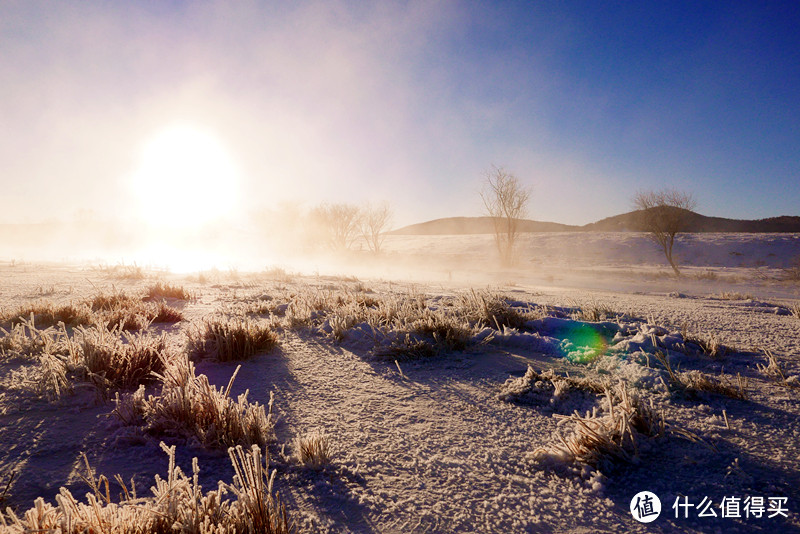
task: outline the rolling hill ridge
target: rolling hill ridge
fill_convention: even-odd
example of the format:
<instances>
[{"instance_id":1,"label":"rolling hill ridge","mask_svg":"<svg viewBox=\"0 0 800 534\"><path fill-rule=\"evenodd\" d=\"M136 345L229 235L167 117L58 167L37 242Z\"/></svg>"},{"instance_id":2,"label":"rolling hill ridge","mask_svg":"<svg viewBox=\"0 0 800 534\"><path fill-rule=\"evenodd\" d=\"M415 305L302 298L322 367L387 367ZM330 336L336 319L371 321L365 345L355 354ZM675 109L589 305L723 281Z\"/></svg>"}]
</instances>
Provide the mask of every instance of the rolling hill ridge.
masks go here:
<instances>
[{"instance_id":1,"label":"rolling hill ridge","mask_svg":"<svg viewBox=\"0 0 800 534\"><path fill-rule=\"evenodd\" d=\"M686 232L697 233L719 232L724 233L800 233L800 216L782 216L753 220L741 220L707 216L694 212L688 212ZM526 219L520 221L520 232L559 232L582 231L612 232L641 231L646 230L641 224L641 211L632 211L580 226L530 220ZM413 224L388 233L395 235L453 235L494 233L491 217L449 217Z\"/></svg>"}]
</instances>

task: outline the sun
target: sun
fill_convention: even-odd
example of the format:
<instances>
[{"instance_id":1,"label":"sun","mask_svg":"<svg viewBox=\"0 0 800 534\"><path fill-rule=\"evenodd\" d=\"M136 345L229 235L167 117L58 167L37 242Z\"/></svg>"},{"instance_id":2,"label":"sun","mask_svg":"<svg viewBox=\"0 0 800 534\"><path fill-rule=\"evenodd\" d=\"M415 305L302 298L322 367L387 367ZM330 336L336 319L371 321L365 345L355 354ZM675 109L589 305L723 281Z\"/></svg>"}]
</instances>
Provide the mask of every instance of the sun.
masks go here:
<instances>
[{"instance_id":1,"label":"sun","mask_svg":"<svg viewBox=\"0 0 800 534\"><path fill-rule=\"evenodd\" d=\"M132 178L132 187L139 206L139 214L149 226L179 229L190 229L199 228L225 218L234 212L238 199L239 177L235 163L223 142L212 132L201 127L184 124L177 124L164 128L145 142L141 151L139 165Z\"/></svg>"}]
</instances>

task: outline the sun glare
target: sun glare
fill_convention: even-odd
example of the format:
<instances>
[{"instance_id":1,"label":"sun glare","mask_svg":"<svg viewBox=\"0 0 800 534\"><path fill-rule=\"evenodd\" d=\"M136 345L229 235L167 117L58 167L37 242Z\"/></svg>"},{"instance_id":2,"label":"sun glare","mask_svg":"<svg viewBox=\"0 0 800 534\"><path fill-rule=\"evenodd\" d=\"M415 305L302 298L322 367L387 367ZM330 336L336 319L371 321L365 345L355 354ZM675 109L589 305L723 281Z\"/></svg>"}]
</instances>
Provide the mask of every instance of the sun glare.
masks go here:
<instances>
[{"instance_id":1,"label":"sun glare","mask_svg":"<svg viewBox=\"0 0 800 534\"><path fill-rule=\"evenodd\" d=\"M212 133L204 129L186 125L173 125L154 135L143 147L139 166L133 177L132 185L139 204L140 214L147 224L153 227L187 229L198 228L231 215L236 206L239 181L236 165L223 143Z\"/></svg>"}]
</instances>

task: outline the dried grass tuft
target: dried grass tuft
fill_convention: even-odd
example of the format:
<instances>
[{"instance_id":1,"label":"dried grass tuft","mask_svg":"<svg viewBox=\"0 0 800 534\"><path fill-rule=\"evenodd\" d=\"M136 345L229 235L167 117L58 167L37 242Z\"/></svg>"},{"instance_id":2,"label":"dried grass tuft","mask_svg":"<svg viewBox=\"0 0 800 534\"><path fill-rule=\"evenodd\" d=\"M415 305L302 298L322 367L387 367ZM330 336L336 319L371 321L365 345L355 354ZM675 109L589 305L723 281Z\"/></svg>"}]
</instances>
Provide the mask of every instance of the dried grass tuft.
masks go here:
<instances>
[{"instance_id":1,"label":"dried grass tuft","mask_svg":"<svg viewBox=\"0 0 800 534\"><path fill-rule=\"evenodd\" d=\"M72 303L59 305L46 301L40 301L20 308L13 312L5 314L0 318L0 323L10 326L22 323L33 315L33 320L38 327L44 328L62 323L70 327L92 324L94 318L91 310L86 304L76 304Z\"/></svg>"},{"instance_id":2,"label":"dried grass tuft","mask_svg":"<svg viewBox=\"0 0 800 534\"><path fill-rule=\"evenodd\" d=\"M704 334L694 334L689 332L686 324L682 325L681 334L683 338L685 346L690 345L694 345L700 353L704 354L712 359L720 359L730 352L735 352L730 348L722 344L719 338L714 333ZM656 343L654 346L658 346Z\"/></svg>"},{"instance_id":3,"label":"dried grass tuft","mask_svg":"<svg viewBox=\"0 0 800 534\"><path fill-rule=\"evenodd\" d=\"M143 333L134 334L117 329L86 328L82 327L76 330L73 340L69 345L70 355L73 362L84 367L89 379L102 391L113 389L130 389L153 380L153 374L163 372L165 363L169 358L165 335L155 336Z\"/></svg>"},{"instance_id":4,"label":"dried grass tuft","mask_svg":"<svg viewBox=\"0 0 800 534\"><path fill-rule=\"evenodd\" d=\"M601 302L593 300L590 303L579 308L572 315L572 319L577 321L592 322L597 322L614 319L619 316L611 307Z\"/></svg>"},{"instance_id":5,"label":"dried grass tuft","mask_svg":"<svg viewBox=\"0 0 800 534\"><path fill-rule=\"evenodd\" d=\"M559 443L549 448L541 448L534 451L534 458L541 460L554 460L587 464L601 470L606 470L621 462L634 462L639 454L639 441L643 438L653 438L663 436L665 432L665 423L663 414L656 411L651 401L649 405L644 404L639 398L630 394L624 385L620 385L616 392L617 403L610 390L605 393L609 411L600 417L596 411L583 417L576 413L569 416L559 416L559 428L570 421L575 424L573 433L566 438L558 432Z\"/></svg>"},{"instance_id":6,"label":"dried grass tuft","mask_svg":"<svg viewBox=\"0 0 800 534\"><path fill-rule=\"evenodd\" d=\"M230 397L231 389L240 367L236 369L225 389L218 389L210 384L206 375L196 375L194 364L184 357L171 362L159 377L162 383L162 391L157 395L145 396L144 387L131 394L116 396L113 414L125 424L141 425L146 432L154 435L183 437L209 448L221 448L238 445L264 445L273 439L273 434L272 393L267 411L261 404L248 402L248 390L235 400Z\"/></svg>"},{"instance_id":7,"label":"dried grass tuft","mask_svg":"<svg viewBox=\"0 0 800 534\"><path fill-rule=\"evenodd\" d=\"M296 451L297 459L302 465L315 470L323 469L331 463L332 451L332 444L330 438L326 435L319 432L314 432L297 437L294 441L294 447Z\"/></svg>"},{"instance_id":8,"label":"dried grass tuft","mask_svg":"<svg viewBox=\"0 0 800 534\"><path fill-rule=\"evenodd\" d=\"M192 294L182 286L175 285L165 282L159 281L147 288L147 293L144 298L144 300L161 300L165 299L190 300L193 298Z\"/></svg>"},{"instance_id":9,"label":"dried grass tuft","mask_svg":"<svg viewBox=\"0 0 800 534\"><path fill-rule=\"evenodd\" d=\"M256 445L247 450L239 446L228 450L235 473L232 485L219 482L217 489L204 493L199 483L199 465L196 457L192 461L193 477L187 477L175 464L175 446L168 447L161 442L161 448L168 454L169 464L166 481L156 474L151 497L137 498L134 485L129 490L118 474L115 478L122 487L124 498L120 503L112 503L107 477L96 477L85 458L88 473L84 479L93 491L86 496L86 502L80 502L65 488L61 488L54 507L40 498L36 499L32 508L19 517L9 508L5 514L0 513L0 525L8 533L47 532L77 533L82 532L157 533L180 532L186 534L245 533L287 534L295 531L283 504L273 489L276 471L269 472L269 459Z\"/></svg>"},{"instance_id":10,"label":"dried grass tuft","mask_svg":"<svg viewBox=\"0 0 800 534\"><path fill-rule=\"evenodd\" d=\"M704 392L721 395L740 400L745 400L749 398L747 391L748 381L738 373L736 385L731 385L723 375L717 379L699 371L678 372L673 370L668 358L663 352L657 351L653 354L667 372L672 391L681 393L689 397L695 398L699 393Z\"/></svg>"},{"instance_id":11,"label":"dried grass tuft","mask_svg":"<svg viewBox=\"0 0 800 534\"><path fill-rule=\"evenodd\" d=\"M96 314L95 323L109 329L118 328L129 331L147 329L151 323L176 323L183 320L183 314L177 309L168 305L162 299L155 302L144 302L140 299L129 295L123 292L116 292L109 294L100 294L94 297L90 304Z\"/></svg>"},{"instance_id":12,"label":"dried grass tuft","mask_svg":"<svg viewBox=\"0 0 800 534\"><path fill-rule=\"evenodd\" d=\"M510 305L505 297L499 294L486 291L481 292L473 290L458 295L455 301L456 313L480 327L488 326L502 331L504 327L521 329L527 321L531 319L525 312L518 310Z\"/></svg>"},{"instance_id":13,"label":"dried grass tuft","mask_svg":"<svg viewBox=\"0 0 800 534\"><path fill-rule=\"evenodd\" d=\"M767 349L762 349L764 352L768 363L767 365L757 364L758 370L764 375L782 386L790 388L800 388L800 382L794 377L790 378L786 376L783 363L779 361L776 355L771 351Z\"/></svg>"},{"instance_id":14,"label":"dried grass tuft","mask_svg":"<svg viewBox=\"0 0 800 534\"><path fill-rule=\"evenodd\" d=\"M540 384L552 390L552 397L556 400L565 396L569 390L584 391L595 394L605 394L609 387L608 383L586 377L572 377L558 375L552 368L541 373L537 372L530 364L522 377L509 379L502 386L497 398L507 402L524 402L530 397L533 390Z\"/></svg>"},{"instance_id":15,"label":"dried grass tuft","mask_svg":"<svg viewBox=\"0 0 800 534\"><path fill-rule=\"evenodd\" d=\"M35 318L32 314L27 320L23 319L11 326L8 330L0 327L0 354L15 354L25 356L31 356L47 352L53 353L60 351L56 347L61 345L66 334L63 328L56 330L52 326L42 329L37 328L35 324Z\"/></svg>"},{"instance_id":16,"label":"dried grass tuft","mask_svg":"<svg viewBox=\"0 0 800 534\"><path fill-rule=\"evenodd\" d=\"M248 320L228 319L211 319L203 322L202 326L188 332L188 336L190 352L195 356L203 358L212 357L220 361L244 360L258 353L272 350L278 343L278 338L268 325L262 325Z\"/></svg>"}]
</instances>

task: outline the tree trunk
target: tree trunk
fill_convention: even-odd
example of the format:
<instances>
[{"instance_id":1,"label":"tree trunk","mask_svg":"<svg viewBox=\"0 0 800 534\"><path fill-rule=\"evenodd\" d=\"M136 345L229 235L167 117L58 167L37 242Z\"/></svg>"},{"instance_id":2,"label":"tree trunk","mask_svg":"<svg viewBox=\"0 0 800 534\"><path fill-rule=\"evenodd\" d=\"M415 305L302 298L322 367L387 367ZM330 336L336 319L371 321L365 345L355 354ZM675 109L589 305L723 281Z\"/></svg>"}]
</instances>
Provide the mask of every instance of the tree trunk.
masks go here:
<instances>
[{"instance_id":1,"label":"tree trunk","mask_svg":"<svg viewBox=\"0 0 800 534\"><path fill-rule=\"evenodd\" d=\"M674 261L672 252L674 241L674 236L670 236L668 243L665 243L664 251L667 259L670 265L675 273L677 277L681 277L682 275Z\"/></svg>"}]
</instances>

